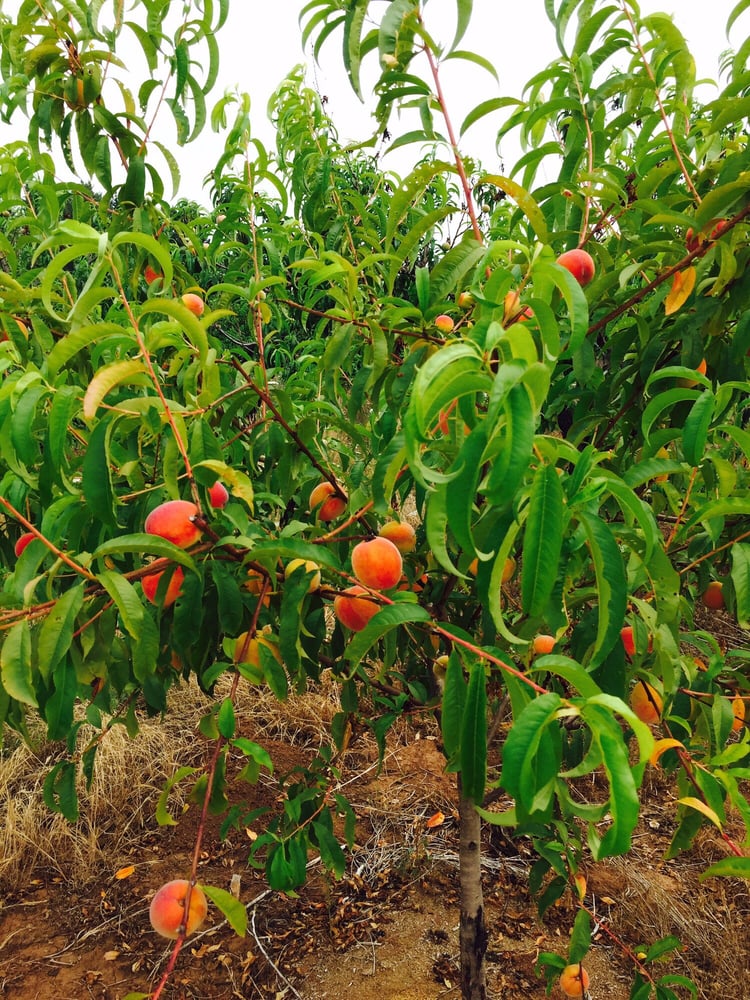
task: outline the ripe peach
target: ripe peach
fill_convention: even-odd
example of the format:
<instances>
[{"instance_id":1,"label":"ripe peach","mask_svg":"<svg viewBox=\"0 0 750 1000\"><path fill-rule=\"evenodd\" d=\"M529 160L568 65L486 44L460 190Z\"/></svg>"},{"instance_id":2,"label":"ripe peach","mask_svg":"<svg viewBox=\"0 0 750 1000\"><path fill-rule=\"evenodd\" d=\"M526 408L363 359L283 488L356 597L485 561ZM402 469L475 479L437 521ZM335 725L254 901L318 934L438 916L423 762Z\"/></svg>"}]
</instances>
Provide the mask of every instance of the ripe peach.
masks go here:
<instances>
[{"instance_id":1,"label":"ripe peach","mask_svg":"<svg viewBox=\"0 0 750 1000\"><path fill-rule=\"evenodd\" d=\"M236 639L234 653L234 662L248 664L257 668L262 669L260 649L261 645L270 650L276 660L281 664L282 660L278 645L268 637L266 633L260 632L250 639L248 632L244 632Z\"/></svg>"},{"instance_id":2,"label":"ripe peach","mask_svg":"<svg viewBox=\"0 0 750 1000\"><path fill-rule=\"evenodd\" d=\"M680 387L692 388L698 385L698 381L690 378L681 378L677 380ZM700 374L705 376L707 371L707 363L705 357L695 366L695 371Z\"/></svg>"},{"instance_id":3,"label":"ripe peach","mask_svg":"<svg viewBox=\"0 0 750 1000\"><path fill-rule=\"evenodd\" d=\"M171 606L181 594L181 589L184 578L184 572L181 566L176 566L168 583L162 604L165 608ZM157 592L163 573L163 571L150 574L142 578L142 586L144 594L152 604L157 604Z\"/></svg>"},{"instance_id":4,"label":"ripe peach","mask_svg":"<svg viewBox=\"0 0 750 1000\"><path fill-rule=\"evenodd\" d=\"M466 291L462 291L458 296L456 301L458 306L463 309L470 309L475 304L475 300L472 294Z\"/></svg>"},{"instance_id":5,"label":"ripe peach","mask_svg":"<svg viewBox=\"0 0 750 1000\"><path fill-rule=\"evenodd\" d=\"M452 332L455 324L452 318L446 314L440 314L435 318L434 323L436 327L440 332L448 334Z\"/></svg>"},{"instance_id":6,"label":"ripe peach","mask_svg":"<svg viewBox=\"0 0 750 1000\"><path fill-rule=\"evenodd\" d=\"M504 301L504 323L507 324L512 321L525 322L532 318L534 314L533 310L529 307L523 307L520 302L520 296L518 292L514 290L510 290L506 295Z\"/></svg>"},{"instance_id":7,"label":"ripe peach","mask_svg":"<svg viewBox=\"0 0 750 1000\"><path fill-rule=\"evenodd\" d=\"M200 296L191 292L189 292L182 295L181 298L182 303L197 317L201 317L205 309L205 302Z\"/></svg>"},{"instance_id":8,"label":"ripe peach","mask_svg":"<svg viewBox=\"0 0 750 1000\"><path fill-rule=\"evenodd\" d=\"M723 585L721 581L713 580L708 585L706 589L701 596L701 600L706 607L713 610L721 610L725 608L725 601L723 593Z\"/></svg>"},{"instance_id":9,"label":"ripe peach","mask_svg":"<svg viewBox=\"0 0 750 1000\"><path fill-rule=\"evenodd\" d=\"M385 590L395 587L402 577L403 564L401 553L394 543L385 537L378 536L370 540L359 542L353 549L351 554L352 568L355 577L363 584L374 589Z\"/></svg>"},{"instance_id":10,"label":"ripe peach","mask_svg":"<svg viewBox=\"0 0 750 1000\"><path fill-rule=\"evenodd\" d=\"M501 580L502 584L508 583L512 578L516 570L516 560L512 557L507 557L504 563Z\"/></svg>"},{"instance_id":11,"label":"ripe peach","mask_svg":"<svg viewBox=\"0 0 750 1000\"><path fill-rule=\"evenodd\" d=\"M144 528L146 533L158 535L183 548L188 548L197 542L202 534L201 529L191 520L199 514L197 506L193 502L184 500L171 500L163 503L152 510L145 519Z\"/></svg>"},{"instance_id":12,"label":"ripe peach","mask_svg":"<svg viewBox=\"0 0 750 1000\"><path fill-rule=\"evenodd\" d=\"M209 501L212 508L217 509L223 509L227 504L229 497L229 493L226 487L221 481L217 480L209 489Z\"/></svg>"},{"instance_id":13,"label":"ripe peach","mask_svg":"<svg viewBox=\"0 0 750 1000\"><path fill-rule=\"evenodd\" d=\"M722 235L726 229L728 225L728 220L723 219L718 221L712 230L710 236L710 240L718 240Z\"/></svg>"},{"instance_id":14,"label":"ripe peach","mask_svg":"<svg viewBox=\"0 0 750 1000\"><path fill-rule=\"evenodd\" d=\"M401 521L387 521L379 530L379 535L389 540L398 548L401 553L408 553L414 550L416 546L416 533L414 528L409 522Z\"/></svg>"},{"instance_id":15,"label":"ripe peach","mask_svg":"<svg viewBox=\"0 0 750 1000\"><path fill-rule=\"evenodd\" d=\"M334 486L329 481L323 481L313 488L309 500L309 510L313 513L316 509L319 521L330 521L340 516L346 508L348 500L336 492Z\"/></svg>"},{"instance_id":16,"label":"ripe peach","mask_svg":"<svg viewBox=\"0 0 750 1000\"><path fill-rule=\"evenodd\" d=\"M156 892L150 904L149 915L152 927L159 934L167 938L176 939L184 922L186 935L190 935L201 927L207 915L208 906L205 894L199 886L194 884L191 890L189 881L183 879L176 879L165 884ZM187 916L185 920L185 903L189 888L190 892Z\"/></svg>"},{"instance_id":17,"label":"ripe peach","mask_svg":"<svg viewBox=\"0 0 750 1000\"><path fill-rule=\"evenodd\" d=\"M34 540L37 537L31 532L26 532L18 538L15 544L14 549L16 557L20 557L20 556L30 542Z\"/></svg>"},{"instance_id":18,"label":"ripe peach","mask_svg":"<svg viewBox=\"0 0 750 1000\"><path fill-rule=\"evenodd\" d=\"M307 593L311 593L319 589L321 582L321 573L318 564L311 560L307 560L300 558L291 559L284 572L285 578L289 577L297 568L301 566L305 568L305 572L310 576Z\"/></svg>"},{"instance_id":19,"label":"ripe peach","mask_svg":"<svg viewBox=\"0 0 750 1000\"><path fill-rule=\"evenodd\" d=\"M699 248L704 240L703 235L699 232L696 233L692 227L690 227L686 230L685 237L686 249L691 253Z\"/></svg>"},{"instance_id":20,"label":"ripe peach","mask_svg":"<svg viewBox=\"0 0 750 1000\"><path fill-rule=\"evenodd\" d=\"M746 707L743 699L738 693L732 700L732 707L734 718L732 726L732 731L737 732L741 731L743 727L746 714Z\"/></svg>"},{"instance_id":21,"label":"ripe peach","mask_svg":"<svg viewBox=\"0 0 750 1000\"><path fill-rule=\"evenodd\" d=\"M590 978L588 972L583 968L582 964L576 963L565 967L560 977L559 984L562 991L567 997L583 997L588 989Z\"/></svg>"},{"instance_id":22,"label":"ripe peach","mask_svg":"<svg viewBox=\"0 0 750 1000\"><path fill-rule=\"evenodd\" d=\"M150 285L151 284L158 279L164 278L162 274L154 269L150 264L146 264L143 272L145 281Z\"/></svg>"},{"instance_id":23,"label":"ripe peach","mask_svg":"<svg viewBox=\"0 0 750 1000\"><path fill-rule=\"evenodd\" d=\"M629 700L631 707L638 718L643 722L649 724L655 724L659 722L663 705L663 701L659 693L650 685L642 680L638 680L631 692Z\"/></svg>"},{"instance_id":24,"label":"ripe peach","mask_svg":"<svg viewBox=\"0 0 750 1000\"><path fill-rule=\"evenodd\" d=\"M557 259L557 263L569 271L576 279L582 287L588 284L593 278L595 274L595 266L593 258L585 251L581 249L572 249L560 255Z\"/></svg>"},{"instance_id":25,"label":"ripe peach","mask_svg":"<svg viewBox=\"0 0 750 1000\"><path fill-rule=\"evenodd\" d=\"M635 653L635 649L634 630L632 626L626 626L621 629L620 635L622 643L628 658L632 658Z\"/></svg>"},{"instance_id":26,"label":"ripe peach","mask_svg":"<svg viewBox=\"0 0 750 1000\"><path fill-rule=\"evenodd\" d=\"M375 600L367 596L367 592L365 588L356 585L346 589L343 593L336 596L334 600L334 613L341 624L353 631L359 631L363 629L377 612L380 606Z\"/></svg>"},{"instance_id":27,"label":"ripe peach","mask_svg":"<svg viewBox=\"0 0 750 1000\"><path fill-rule=\"evenodd\" d=\"M547 634L538 634L533 641L533 652L538 655L551 653L555 647L556 641L554 636Z\"/></svg>"}]
</instances>

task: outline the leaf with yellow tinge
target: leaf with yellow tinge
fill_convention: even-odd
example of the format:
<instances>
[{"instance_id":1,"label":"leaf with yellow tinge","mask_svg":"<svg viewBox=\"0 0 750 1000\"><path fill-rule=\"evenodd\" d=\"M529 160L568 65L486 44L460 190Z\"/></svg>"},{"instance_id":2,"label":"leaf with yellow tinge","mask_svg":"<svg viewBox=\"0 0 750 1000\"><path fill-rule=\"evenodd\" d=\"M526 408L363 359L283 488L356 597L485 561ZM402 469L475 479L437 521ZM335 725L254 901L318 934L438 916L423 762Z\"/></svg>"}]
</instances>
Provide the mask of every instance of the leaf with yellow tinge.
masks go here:
<instances>
[{"instance_id":1,"label":"leaf with yellow tinge","mask_svg":"<svg viewBox=\"0 0 750 1000\"><path fill-rule=\"evenodd\" d=\"M130 865L119 869L114 875L115 879L121 880L130 877L134 873L135 869L135 865Z\"/></svg>"},{"instance_id":2,"label":"leaf with yellow tinge","mask_svg":"<svg viewBox=\"0 0 750 1000\"><path fill-rule=\"evenodd\" d=\"M671 289L665 300L665 311L666 315L670 315L679 310L689 297L692 292L695 285L696 277L696 269L693 267L688 267L683 270L678 272L674 276Z\"/></svg>"},{"instance_id":3,"label":"leaf with yellow tinge","mask_svg":"<svg viewBox=\"0 0 750 1000\"><path fill-rule=\"evenodd\" d=\"M688 796L678 799L678 803L694 809L700 812L704 815L720 830L722 829L722 823L715 811L703 802L695 797Z\"/></svg>"},{"instance_id":4,"label":"leaf with yellow tinge","mask_svg":"<svg viewBox=\"0 0 750 1000\"><path fill-rule=\"evenodd\" d=\"M83 402L83 414L88 419L92 419L105 396L117 385L123 382L144 384L148 382L148 376L143 362L138 359L130 359L111 363L98 370L87 387Z\"/></svg>"},{"instance_id":5,"label":"leaf with yellow tinge","mask_svg":"<svg viewBox=\"0 0 750 1000\"><path fill-rule=\"evenodd\" d=\"M426 827L429 829L435 828L441 825L445 822L445 818L444 812L438 811L429 818L426 822Z\"/></svg>"},{"instance_id":6,"label":"leaf with yellow tinge","mask_svg":"<svg viewBox=\"0 0 750 1000\"><path fill-rule=\"evenodd\" d=\"M574 876L574 881L578 897L581 901L585 898L587 887L587 881L584 875L579 873Z\"/></svg>"},{"instance_id":7,"label":"leaf with yellow tinge","mask_svg":"<svg viewBox=\"0 0 750 1000\"><path fill-rule=\"evenodd\" d=\"M661 756L666 750L679 747L684 749L684 745L679 741L673 738L665 738L656 741L652 753L649 758L649 763L654 766L657 765Z\"/></svg>"}]
</instances>

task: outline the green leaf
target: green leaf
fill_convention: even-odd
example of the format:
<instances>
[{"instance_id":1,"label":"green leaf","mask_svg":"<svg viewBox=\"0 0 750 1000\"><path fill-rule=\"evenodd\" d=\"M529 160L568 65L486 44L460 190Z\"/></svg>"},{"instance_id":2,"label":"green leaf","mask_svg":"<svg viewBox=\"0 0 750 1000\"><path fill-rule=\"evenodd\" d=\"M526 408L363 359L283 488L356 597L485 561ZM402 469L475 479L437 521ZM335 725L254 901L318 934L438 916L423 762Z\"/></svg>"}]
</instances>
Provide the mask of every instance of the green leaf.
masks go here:
<instances>
[{"instance_id":1,"label":"green leaf","mask_svg":"<svg viewBox=\"0 0 750 1000\"><path fill-rule=\"evenodd\" d=\"M350 0L344 22L344 33L343 46L344 63L352 88L361 101L364 101L361 91L360 78L361 44L362 29L369 4L369 0Z\"/></svg>"},{"instance_id":2,"label":"green leaf","mask_svg":"<svg viewBox=\"0 0 750 1000\"><path fill-rule=\"evenodd\" d=\"M503 762L500 783L513 798L527 809L532 806L538 788L546 782L552 772L556 773L559 765L552 745L542 746L543 736L548 726L555 723L562 701L559 695L552 691L531 700L515 720L506 740L503 751ZM541 745L544 758L544 770L535 766Z\"/></svg>"},{"instance_id":3,"label":"green leaf","mask_svg":"<svg viewBox=\"0 0 750 1000\"><path fill-rule=\"evenodd\" d=\"M8 631L0 652L0 677L4 691L17 701L38 708L37 697L33 687L30 624L28 619L16 624Z\"/></svg>"},{"instance_id":4,"label":"green leaf","mask_svg":"<svg viewBox=\"0 0 750 1000\"><path fill-rule=\"evenodd\" d=\"M196 767L180 766L177 770L167 781L159 796L156 808L155 814L157 822L160 826L174 826L178 823L167 810L167 804L171 791L174 786L185 778L190 776L202 770Z\"/></svg>"},{"instance_id":5,"label":"green leaf","mask_svg":"<svg viewBox=\"0 0 750 1000\"><path fill-rule=\"evenodd\" d=\"M53 692L44 705L44 715L48 728L48 739L53 740L63 740L70 734L73 722L73 712L77 694L78 685L75 665L66 658L57 664L52 673L54 688Z\"/></svg>"},{"instance_id":6,"label":"green leaf","mask_svg":"<svg viewBox=\"0 0 750 1000\"><path fill-rule=\"evenodd\" d=\"M597 582L597 633L593 648L589 655L589 669L593 669L603 661L619 639L627 608L628 594L624 560L609 525L598 516L580 513L579 521L585 532Z\"/></svg>"},{"instance_id":7,"label":"green leaf","mask_svg":"<svg viewBox=\"0 0 750 1000\"><path fill-rule=\"evenodd\" d=\"M600 705L589 703L582 707L582 715L591 730L592 737L599 745L610 791L609 808L611 824L594 851L596 860L606 857L624 853L629 849L633 832L637 824L639 811L639 801L635 780L622 730L608 709Z\"/></svg>"},{"instance_id":8,"label":"green leaf","mask_svg":"<svg viewBox=\"0 0 750 1000\"><path fill-rule=\"evenodd\" d=\"M737 621L740 627L746 629L750 628L750 543L735 543L731 548L731 574L735 596Z\"/></svg>"},{"instance_id":9,"label":"green leaf","mask_svg":"<svg viewBox=\"0 0 750 1000\"><path fill-rule=\"evenodd\" d=\"M483 662L479 660L471 665L461 727L460 754L461 796L475 804L481 804L484 796L487 766L487 704L486 675Z\"/></svg>"},{"instance_id":10,"label":"green leaf","mask_svg":"<svg viewBox=\"0 0 750 1000\"><path fill-rule=\"evenodd\" d=\"M246 907L230 893L223 889L203 884L201 886L204 893L217 907L225 917L235 933L241 937L246 937L248 920Z\"/></svg>"},{"instance_id":11,"label":"green leaf","mask_svg":"<svg viewBox=\"0 0 750 1000\"><path fill-rule=\"evenodd\" d=\"M217 723L219 731L225 739L231 739L235 736L236 722L234 707L231 697L227 697L222 701L217 714Z\"/></svg>"},{"instance_id":12,"label":"green leaf","mask_svg":"<svg viewBox=\"0 0 750 1000\"><path fill-rule=\"evenodd\" d=\"M524 535L523 550L521 598L524 612L531 616L537 617L542 615L556 583L561 552L565 520L562 486L555 466L546 464L538 468L533 481Z\"/></svg>"},{"instance_id":13,"label":"green leaf","mask_svg":"<svg viewBox=\"0 0 750 1000\"><path fill-rule=\"evenodd\" d=\"M44 780L43 787L43 797L46 805L51 811L60 813L70 822L76 822L79 816L79 806L76 788L76 766L71 760L63 760L56 763Z\"/></svg>"},{"instance_id":14,"label":"green leaf","mask_svg":"<svg viewBox=\"0 0 750 1000\"><path fill-rule=\"evenodd\" d=\"M520 185L509 178L500 175L488 174L480 177L480 184L492 184L513 199L526 216L538 240L545 244L549 242L549 233L543 212L532 196Z\"/></svg>"},{"instance_id":15,"label":"green leaf","mask_svg":"<svg viewBox=\"0 0 750 1000\"><path fill-rule=\"evenodd\" d=\"M363 657L374 644L390 631L399 626L410 623L427 622L431 620L428 612L419 605L408 602L400 602L383 607L375 614L366 627L355 635L348 645L345 652L345 659L350 663L350 675L352 675Z\"/></svg>"},{"instance_id":16,"label":"green leaf","mask_svg":"<svg viewBox=\"0 0 750 1000\"><path fill-rule=\"evenodd\" d=\"M83 401L83 414L86 419L93 419L99 406L107 394L117 385L124 382L140 385L148 385L150 380L144 364L140 359L132 359L123 361L114 362L98 370L89 383Z\"/></svg>"},{"instance_id":17,"label":"green leaf","mask_svg":"<svg viewBox=\"0 0 750 1000\"><path fill-rule=\"evenodd\" d=\"M706 444L708 432L713 415L716 400L710 389L706 389L695 401L685 421L682 436L683 450L686 461L692 466L698 466L702 460Z\"/></svg>"},{"instance_id":18,"label":"green leaf","mask_svg":"<svg viewBox=\"0 0 750 1000\"><path fill-rule=\"evenodd\" d=\"M98 581L108 593L118 608L121 623L130 635L136 640L140 638L145 613L140 599L133 585L118 572L105 570L96 577Z\"/></svg>"},{"instance_id":19,"label":"green leaf","mask_svg":"<svg viewBox=\"0 0 750 1000\"><path fill-rule=\"evenodd\" d=\"M46 680L71 646L76 618L82 606L84 597L84 585L80 584L65 591L55 603L42 624L39 634L37 653L40 673ZM57 739L62 737L57 736L49 738Z\"/></svg>"},{"instance_id":20,"label":"green leaf","mask_svg":"<svg viewBox=\"0 0 750 1000\"><path fill-rule=\"evenodd\" d=\"M453 649L449 657L444 682L444 686L441 705L441 731L446 759L450 761L457 755L461 744L461 729L467 693L467 684L459 654Z\"/></svg>"},{"instance_id":21,"label":"green leaf","mask_svg":"<svg viewBox=\"0 0 750 1000\"><path fill-rule=\"evenodd\" d=\"M709 866L709 868L699 875L699 880L703 881L708 878L715 877L733 877L742 878L750 880L750 857L740 857L730 856L722 859Z\"/></svg>"},{"instance_id":22,"label":"green leaf","mask_svg":"<svg viewBox=\"0 0 750 1000\"><path fill-rule=\"evenodd\" d=\"M114 526L116 519L114 509L115 499L111 473L109 448L113 425L113 420L106 419L96 424L89 438L82 466L82 487L84 498L93 516L105 524Z\"/></svg>"},{"instance_id":23,"label":"green leaf","mask_svg":"<svg viewBox=\"0 0 750 1000\"><path fill-rule=\"evenodd\" d=\"M99 545L92 554L92 558L97 559L110 558L126 554L149 555L162 558L167 558L195 572L197 569L194 558L185 550L166 539L156 535L140 532L132 534L122 535L107 540Z\"/></svg>"}]
</instances>

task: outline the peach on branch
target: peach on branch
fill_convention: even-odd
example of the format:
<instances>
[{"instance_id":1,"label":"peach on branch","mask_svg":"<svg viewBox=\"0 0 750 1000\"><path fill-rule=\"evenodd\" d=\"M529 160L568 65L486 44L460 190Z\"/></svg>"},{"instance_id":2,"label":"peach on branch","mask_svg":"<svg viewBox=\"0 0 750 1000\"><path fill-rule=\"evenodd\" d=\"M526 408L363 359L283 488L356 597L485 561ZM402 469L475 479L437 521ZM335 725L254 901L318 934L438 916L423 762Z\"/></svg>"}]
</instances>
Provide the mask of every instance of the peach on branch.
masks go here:
<instances>
[{"instance_id":1,"label":"peach on branch","mask_svg":"<svg viewBox=\"0 0 750 1000\"><path fill-rule=\"evenodd\" d=\"M226 505L229 499L229 493L225 485L218 479L209 489L208 494L211 507L215 509L223 509Z\"/></svg>"},{"instance_id":2,"label":"peach on branch","mask_svg":"<svg viewBox=\"0 0 750 1000\"><path fill-rule=\"evenodd\" d=\"M307 560L300 558L294 558L287 565L284 572L285 579L289 577L298 567L304 567L305 573L309 575L308 593L311 593L319 589L321 584L321 574L319 565L311 560Z\"/></svg>"},{"instance_id":3,"label":"peach on branch","mask_svg":"<svg viewBox=\"0 0 750 1000\"><path fill-rule=\"evenodd\" d=\"M251 637L248 632L244 632L236 639L233 657L235 663L247 664L262 670L261 654L260 650L261 646L270 651L279 664L283 663L280 651L276 642L270 638L268 632L262 631Z\"/></svg>"},{"instance_id":4,"label":"peach on branch","mask_svg":"<svg viewBox=\"0 0 750 1000\"><path fill-rule=\"evenodd\" d=\"M435 318L434 323L437 329L441 332L447 334L451 333L453 330L455 325L453 320L448 314L440 314Z\"/></svg>"},{"instance_id":5,"label":"peach on branch","mask_svg":"<svg viewBox=\"0 0 750 1000\"><path fill-rule=\"evenodd\" d=\"M589 974L580 963L567 965L560 976L559 984L562 991L567 997L584 997L588 989L590 980Z\"/></svg>"},{"instance_id":6,"label":"peach on branch","mask_svg":"<svg viewBox=\"0 0 750 1000\"><path fill-rule=\"evenodd\" d=\"M208 909L206 897L200 886L193 884L191 889L189 881L183 879L175 879L161 886L152 899L149 910L149 916L152 927L159 934L170 939L176 939L179 935L180 929L184 926L186 936L192 934L201 927L207 915ZM185 910L185 905L189 892L187 916Z\"/></svg>"},{"instance_id":7,"label":"peach on branch","mask_svg":"<svg viewBox=\"0 0 750 1000\"><path fill-rule=\"evenodd\" d=\"M193 502L179 499L164 502L152 510L146 518L144 525L145 532L165 538L182 548L188 548L197 542L201 537L202 532L193 520L199 513L197 506Z\"/></svg>"},{"instance_id":8,"label":"peach on branch","mask_svg":"<svg viewBox=\"0 0 750 1000\"><path fill-rule=\"evenodd\" d=\"M540 655L551 653L555 647L556 641L554 636L547 634L538 634L534 639L532 644L534 653Z\"/></svg>"},{"instance_id":9,"label":"peach on branch","mask_svg":"<svg viewBox=\"0 0 750 1000\"><path fill-rule=\"evenodd\" d=\"M334 600L334 613L341 624L353 631L362 631L381 606L375 600L368 596L368 591L363 587L356 585L346 589L343 593L337 595Z\"/></svg>"},{"instance_id":10,"label":"peach on branch","mask_svg":"<svg viewBox=\"0 0 750 1000\"><path fill-rule=\"evenodd\" d=\"M557 263L571 273L582 287L588 284L593 278L595 274L595 264L593 259L587 251L577 248L565 252L557 258Z\"/></svg>"},{"instance_id":11,"label":"peach on branch","mask_svg":"<svg viewBox=\"0 0 750 1000\"><path fill-rule=\"evenodd\" d=\"M309 500L309 508L311 512L317 511L318 519L325 522L333 520L341 515L347 506L347 499L338 493L331 482L323 481L312 489Z\"/></svg>"},{"instance_id":12,"label":"peach on branch","mask_svg":"<svg viewBox=\"0 0 750 1000\"><path fill-rule=\"evenodd\" d=\"M377 590L386 590L396 586L402 577L403 563L401 553L394 543L385 537L378 536L370 540L359 542L351 552L352 568L354 575L362 584Z\"/></svg>"},{"instance_id":13,"label":"peach on branch","mask_svg":"<svg viewBox=\"0 0 750 1000\"><path fill-rule=\"evenodd\" d=\"M389 540L404 554L413 551L416 546L416 533L414 528L409 522L403 521L388 521L379 528L379 535Z\"/></svg>"},{"instance_id":14,"label":"peach on branch","mask_svg":"<svg viewBox=\"0 0 750 1000\"><path fill-rule=\"evenodd\" d=\"M205 309L205 303L203 299L195 293L189 292L181 295L181 300L188 310L198 317L202 316Z\"/></svg>"},{"instance_id":15,"label":"peach on branch","mask_svg":"<svg viewBox=\"0 0 750 1000\"><path fill-rule=\"evenodd\" d=\"M162 274L153 268L150 264L146 264L143 274L146 283L150 285L155 281L164 278Z\"/></svg>"},{"instance_id":16,"label":"peach on branch","mask_svg":"<svg viewBox=\"0 0 750 1000\"><path fill-rule=\"evenodd\" d=\"M723 592L723 585L721 581L713 580L709 584L701 596L701 600L706 607L712 610L721 610L725 608L725 600Z\"/></svg>"},{"instance_id":17,"label":"peach on branch","mask_svg":"<svg viewBox=\"0 0 750 1000\"><path fill-rule=\"evenodd\" d=\"M28 545L32 541L38 536L31 532L26 532L18 538L14 546L14 550L16 557L20 557L22 553Z\"/></svg>"},{"instance_id":18,"label":"peach on branch","mask_svg":"<svg viewBox=\"0 0 750 1000\"><path fill-rule=\"evenodd\" d=\"M181 589L184 578L184 572L181 566L175 566L168 583L162 604L165 608L171 606L181 594ZM152 604L158 604L157 592L164 570L144 576L141 581L144 594Z\"/></svg>"},{"instance_id":19,"label":"peach on branch","mask_svg":"<svg viewBox=\"0 0 750 1000\"><path fill-rule=\"evenodd\" d=\"M534 317L534 313L530 306L524 307L520 302L520 296L518 291L510 290L506 295L504 301L504 324L508 324L512 321L525 322Z\"/></svg>"},{"instance_id":20,"label":"peach on branch","mask_svg":"<svg viewBox=\"0 0 750 1000\"><path fill-rule=\"evenodd\" d=\"M638 680L632 690L629 699L631 708L635 714L642 722L653 725L659 722L663 706L663 701L660 695L653 686L642 680Z\"/></svg>"}]
</instances>

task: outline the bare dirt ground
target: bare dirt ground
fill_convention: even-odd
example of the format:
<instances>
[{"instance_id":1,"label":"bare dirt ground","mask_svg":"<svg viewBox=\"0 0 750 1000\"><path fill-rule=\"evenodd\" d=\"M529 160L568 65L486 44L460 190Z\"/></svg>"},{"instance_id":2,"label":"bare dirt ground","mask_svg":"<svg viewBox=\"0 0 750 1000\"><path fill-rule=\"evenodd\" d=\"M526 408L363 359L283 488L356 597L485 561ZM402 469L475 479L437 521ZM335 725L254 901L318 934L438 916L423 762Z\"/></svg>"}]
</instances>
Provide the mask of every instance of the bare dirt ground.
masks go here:
<instances>
[{"instance_id":1,"label":"bare dirt ground","mask_svg":"<svg viewBox=\"0 0 750 1000\"><path fill-rule=\"evenodd\" d=\"M458 841L452 777L445 774L435 732L419 726L399 736L378 772L375 746L352 747L342 774L343 789L358 816L357 841L344 878L335 882L311 859L309 882L295 897L269 891L261 875L246 865L252 830L235 831L222 843L215 820L208 829L199 868L200 882L229 889L233 875L240 876L240 898L247 906L251 925L247 937L238 939L214 908L204 929L187 942L163 996L175 1000L229 1000L234 997L315 1000L432 1000L458 997ZM171 950L149 927L147 905L159 884L189 872L198 808L186 805L176 827L158 827L152 815L159 786L155 784L150 807L138 806L142 818L120 839L108 834L84 875L67 857L35 853L34 862L0 892L0 996L28 1000L121 1000L129 993L153 990ZM666 934L678 935L684 948L658 970L693 976L703 1000L750 1000L750 896L746 883L713 879L701 884L697 876L713 860L727 853L718 835L702 834L691 854L667 863L661 859L673 829L672 792L658 772L650 772L641 826L631 856L587 869L587 905L598 915L595 942L587 961L593 1000L627 1000L633 965L612 935L634 950ZM488 951L489 997L537 999L548 994L534 967L540 950L564 952L576 912L570 900L554 906L541 921L527 889L528 871L534 859L526 840L511 841L499 831L486 829L484 890L490 938ZM264 739L277 770L253 788L257 805L279 802L278 776L310 758L315 748L309 724ZM126 821L129 781L135 789L138 765L128 765L124 791L109 787L114 818ZM431 830L426 821L440 810L446 821Z\"/></svg>"}]
</instances>

